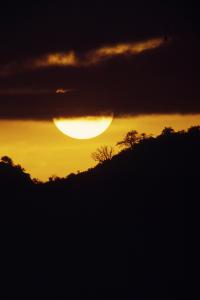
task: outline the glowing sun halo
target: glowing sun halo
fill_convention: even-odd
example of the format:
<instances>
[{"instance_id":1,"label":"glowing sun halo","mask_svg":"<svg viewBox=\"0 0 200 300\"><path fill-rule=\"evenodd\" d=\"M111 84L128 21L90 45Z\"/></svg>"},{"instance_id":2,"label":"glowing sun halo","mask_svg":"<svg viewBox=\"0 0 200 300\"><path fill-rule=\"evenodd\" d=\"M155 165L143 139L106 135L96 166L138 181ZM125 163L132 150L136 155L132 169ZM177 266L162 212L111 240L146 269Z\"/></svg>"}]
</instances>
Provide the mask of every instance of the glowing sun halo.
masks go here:
<instances>
[{"instance_id":1,"label":"glowing sun halo","mask_svg":"<svg viewBox=\"0 0 200 300\"><path fill-rule=\"evenodd\" d=\"M79 139L88 139L93 138L101 134L106 130L107 130L111 123L113 119L113 116L101 116L99 117L89 117L67 118L54 118L53 120L56 127L64 134L72 138Z\"/></svg>"}]
</instances>

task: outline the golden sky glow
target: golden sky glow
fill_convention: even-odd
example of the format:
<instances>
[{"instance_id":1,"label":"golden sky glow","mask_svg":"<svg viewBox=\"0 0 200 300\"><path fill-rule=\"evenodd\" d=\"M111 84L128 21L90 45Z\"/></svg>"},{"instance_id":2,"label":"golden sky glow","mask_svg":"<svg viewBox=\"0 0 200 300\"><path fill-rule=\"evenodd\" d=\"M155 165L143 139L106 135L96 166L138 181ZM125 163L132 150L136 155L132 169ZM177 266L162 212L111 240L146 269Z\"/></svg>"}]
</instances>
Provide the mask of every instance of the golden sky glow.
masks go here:
<instances>
[{"instance_id":1,"label":"golden sky glow","mask_svg":"<svg viewBox=\"0 0 200 300\"><path fill-rule=\"evenodd\" d=\"M101 117L85 117L77 118L71 119L73 118L66 119L60 118L62 119L54 119L54 123L59 130L64 134L70 137L78 139L90 139L100 135L101 134L106 130L107 130L111 123L114 117L110 116L103 116Z\"/></svg>"},{"instance_id":2,"label":"golden sky glow","mask_svg":"<svg viewBox=\"0 0 200 300\"><path fill-rule=\"evenodd\" d=\"M133 129L150 134L158 135L165 126L171 126L176 130L185 129L193 125L199 125L200 121L200 115L152 115L150 116L143 116L124 118L116 118L105 132L96 138L87 140L81 140L73 139L62 134L58 131L53 122L25 121L0 121L0 133L1 137L0 148L0 157L7 155L11 157L15 163L21 164L32 176L46 181L51 175L65 176L70 173L85 170L96 164L91 158L91 154L99 147L103 145L115 146L117 142L121 140L128 131Z\"/></svg>"}]
</instances>

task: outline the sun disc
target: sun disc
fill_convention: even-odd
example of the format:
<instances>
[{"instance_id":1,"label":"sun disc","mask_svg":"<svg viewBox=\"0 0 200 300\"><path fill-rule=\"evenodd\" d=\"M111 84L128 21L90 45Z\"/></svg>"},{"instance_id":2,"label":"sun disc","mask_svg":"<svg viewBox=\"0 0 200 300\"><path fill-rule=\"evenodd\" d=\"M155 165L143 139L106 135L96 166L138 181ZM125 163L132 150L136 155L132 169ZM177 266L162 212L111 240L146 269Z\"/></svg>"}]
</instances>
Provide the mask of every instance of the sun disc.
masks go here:
<instances>
[{"instance_id":1,"label":"sun disc","mask_svg":"<svg viewBox=\"0 0 200 300\"><path fill-rule=\"evenodd\" d=\"M89 117L67 118L54 118L53 120L56 127L64 134L72 138L79 139L88 139L96 137L106 131L110 125L113 119L113 116L101 116L99 117Z\"/></svg>"}]
</instances>

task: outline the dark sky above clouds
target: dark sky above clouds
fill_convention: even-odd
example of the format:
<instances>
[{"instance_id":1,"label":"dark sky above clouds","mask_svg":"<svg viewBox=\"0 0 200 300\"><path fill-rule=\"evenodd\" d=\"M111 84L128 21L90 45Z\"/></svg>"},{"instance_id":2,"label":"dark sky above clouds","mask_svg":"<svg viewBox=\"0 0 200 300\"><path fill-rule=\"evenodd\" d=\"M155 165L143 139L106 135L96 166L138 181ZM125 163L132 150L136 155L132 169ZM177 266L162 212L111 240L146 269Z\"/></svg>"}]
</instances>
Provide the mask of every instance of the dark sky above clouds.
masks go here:
<instances>
[{"instance_id":1,"label":"dark sky above clouds","mask_svg":"<svg viewBox=\"0 0 200 300\"><path fill-rule=\"evenodd\" d=\"M1 5L0 16L0 119L48 119L58 116L84 115L101 113L111 111L118 115L127 115L157 113L200 113L200 60L199 55L200 51L198 13L197 9L191 1L186 4L182 1L100 1L55 1L51 3L9 3ZM59 89L67 90L63 93L55 93Z\"/></svg>"}]
</instances>

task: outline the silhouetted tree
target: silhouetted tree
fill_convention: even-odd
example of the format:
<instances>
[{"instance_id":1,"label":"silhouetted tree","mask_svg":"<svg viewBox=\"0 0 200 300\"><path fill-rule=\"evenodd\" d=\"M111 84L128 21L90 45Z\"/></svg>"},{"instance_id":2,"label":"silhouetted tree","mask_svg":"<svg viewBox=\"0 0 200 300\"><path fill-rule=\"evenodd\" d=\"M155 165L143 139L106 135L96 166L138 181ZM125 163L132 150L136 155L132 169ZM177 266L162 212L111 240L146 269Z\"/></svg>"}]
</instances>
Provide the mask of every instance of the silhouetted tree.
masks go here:
<instances>
[{"instance_id":1,"label":"silhouetted tree","mask_svg":"<svg viewBox=\"0 0 200 300\"><path fill-rule=\"evenodd\" d=\"M146 133L142 133L141 136L141 140L144 140L148 138L148 135Z\"/></svg>"},{"instance_id":2,"label":"silhouetted tree","mask_svg":"<svg viewBox=\"0 0 200 300\"><path fill-rule=\"evenodd\" d=\"M77 177L76 176L76 174L75 173L71 173L65 178L70 179Z\"/></svg>"},{"instance_id":3,"label":"silhouetted tree","mask_svg":"<svg viewBox=\"0 0 200 300\"><path fill-rule=\"evenodd\" d=\"M196 136L196 137L200 136L200 126L193 126L188 129L188 134L191 136Z\"/></svg>"},{"instance_id":4,"label":"silhouetted tree","mask_svg":"<svg viewBox=\"0 0 200 300\"><path fill-rule=\"evenodd\" d=\"M1 161L4 163L9 164L7 165L13 166L14 165L12 159L11 158L7 156L3 156L2 158L1 156Z\"/></svg>"},{"instance_id":5,"label":"silhouetted tree","mask_svg":"<svg viewBox=\"0 0 200 300\"><path fill-rule=\"evenodd\" d=\"M53 176L49 177L49 182L58 181L60 178L56 175L51 175Z\"/></svg>"},{"instance_id":6,"label":"silhouetted tree","mask_svg":"<svg viewBox=\"0 0 200 300\"><path fill-rule=\"evenodd\" d=\"M174 129L171 127L165 127L162 131L161 135L163 135L167 136L171 135L175 133Z\"/></svg>"},{"instance_id":7,"label":"silhouetted tree","mask_svg":"<svg viewBox=\"0 0 200 300\"><path fill-rule=\"evenodd\" d=\"M39 185L37 184L42 184L43 182L37 178L33 178L32 181L34 184Z\"/></svg>"},{"instance_id":8,"label":"silhouetted tree","mask_svg":"<svg viewBox=\"0 0 200 300\"><path fill-rule=\"evenodd\" d=\"M105 146L101 146L101 147L97 149L97 151L91 154L92 159L100 163L103 163L105 161L111 160L114 154L114 148L112 147Z\"/></svg>"},{"instance_id":9,"label":"silhouetted tree","mask_svg":"<svg viewBox=\"0 0 200 300\"><path fill-rule=\"evenodd\" d=\"M128 132L122 141L120 141L116 144L119 146L126 146L124 147L129 148L133 149L134 145L138 143L140 140L146 136L145 134L139 135L137 131L135 130L131 130L133 131Z\"/></svg>"}]
</instances>

